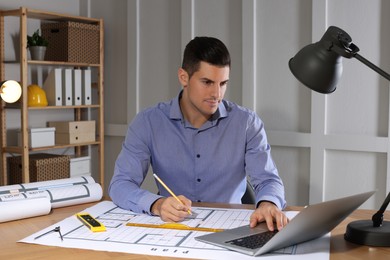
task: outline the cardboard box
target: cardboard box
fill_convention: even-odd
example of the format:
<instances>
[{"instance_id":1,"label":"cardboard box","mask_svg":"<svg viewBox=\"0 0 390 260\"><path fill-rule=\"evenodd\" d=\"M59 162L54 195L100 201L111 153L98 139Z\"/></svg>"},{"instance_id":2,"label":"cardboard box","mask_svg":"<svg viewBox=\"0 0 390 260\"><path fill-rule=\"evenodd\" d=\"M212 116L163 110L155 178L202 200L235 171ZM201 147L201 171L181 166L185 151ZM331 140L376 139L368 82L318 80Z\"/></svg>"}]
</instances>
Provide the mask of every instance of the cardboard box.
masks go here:
<instances>
[{"instance_id":1,"label":"cardboard box","mask_svg":"<svg viewBox=\"0 0 390 260\"><path fill-rule=\"evenodd\" d=\"M58 155L52 154L39 153L35 154L30 154L29 159L29 172L30 182L34 182L52 180L65 178L69 178L70 168L70 156L66 155ZM21 156L16 156L14 157L9 157L7 158L9 178L10 184L18 184L22 183L22 173Z\"/></svg>"},{"instance_id":2,"label":"cardboard box","mask_svg":"<svg viewBox=\"0 0 390 260\"><path fill-rule=\"evenodd\" d=\"M55 122L48 122L48 126L51 127L55 127L56 131L56 133L94 133L95 135L95 121L59 121Z\"/></svg>"},{"instance_id":3,"label":"cardboard box","mask_svg":"<svg viewBox=\"0 0 390 260\"><path fill-rule=\"evenodd\" d=\"M56 122L48 122L49 127L55 127L56 131L55 132L55 144L74 144L90 142L94 142L96 139L95 121L60 121Z\"/></svg>"},{"instance_id":4,"label":"cardboard box","mask_svg":"<svg viewBox=\"0 0 390 260\"><path fill-rule=\"evenodd\" d=\"M86 156L82 157L75 157L70 159L70 177L74 177L84 175L90 175L91 173L90 160L90 156Z\"/></svg>"},{"instance_id":5,"label":"cardboard box","mask_svg":"<svg viewBox=\"0 0 390 260\"><path fill-rule=\"evenodd\" d=\"M40 147L53 146L55 145L55 129L54 127L50 127L48 128L32 128L28 130L29 138L28 136L29 142L29 147L32 148ZM22 146L22 138L20 130L18 132L18 146Z\"/></svg>"},{"instance_id":6,"label":"cardboard box","mask_svg":"<svg viewBox=\"0 0 390 260\"><path fill-rule=\"evenodd\" d=\"M93 133L56 133L55 136L55 140L56 144L77 144L81 143L94 142L95 140L95 134Z\"/></svg>"},{"instance_id":7,"label":"cardboard box","mask_svg":"<svg viewBox=\"0 0 390 260\"><path fill-rule=\"evenodd\" d=\"M42 23L41 26L42 36L49 41L49 44L46 51L46 60L55 61L76 62L98 64L100 61L100 27L96 24L90 24L68 21L64 22L52 22Z\"/></svg>"}]
</instances>

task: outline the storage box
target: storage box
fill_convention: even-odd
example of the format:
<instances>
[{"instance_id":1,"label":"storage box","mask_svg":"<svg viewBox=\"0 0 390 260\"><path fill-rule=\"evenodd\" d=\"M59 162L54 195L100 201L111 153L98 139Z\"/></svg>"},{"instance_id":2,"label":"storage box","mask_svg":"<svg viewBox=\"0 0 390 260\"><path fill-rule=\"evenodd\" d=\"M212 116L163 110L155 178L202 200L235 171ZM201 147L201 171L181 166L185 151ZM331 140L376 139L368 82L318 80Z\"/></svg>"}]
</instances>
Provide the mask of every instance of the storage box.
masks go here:
<instances>
[{"instance_id":1,"label":"storage box","mask_svg":"<svg viewBox=\"0 0 390 260\"><path fill-rule=\"evenodd\" d=\"M89 24L67 21L68 22L45 23L41 25L42 36L48 40L49 44L47 47L45 59L52 61L76 62L97 64L101 61L99 57L100 51L99 42L100 33L100 29L99 25L93 24Z\"/></svg>"},{"instance_id":2,"label":"storage box","mask_svg":"<svg viewBox=\"0 0 390 260\"><path fill-rule=\"evenodd\" d=\"M30 154L29 163L29 172L30 182L44 181L48 180L52 180L65 178L69 178L70 174L70 156L66 155L59 155L51 154L39 153L37 154ZM9 180L10 184L18 184L22 183L22 171L21 156L14 157L8 157L7 160L8 166Z\"/></svg>"},{"instance_id":3,"label":"storage box","mask_svg":"<svg viewBox=\"0 0 390 260\"><path fill-rule=\"evenodd\" d=\"M96 139L95 121L60 121L56 122L48 122L48 126L56 128L55 135L55 144L75 144L89 142L94 142Z\"/></svg>"},{"instance_id":4,"label":"storage box","mask_svg":"<svg viewBox=\"0 0 390 260\"><path fill-rule=\"evenodd\" d=\"M90 163L90 156L86 156L82 157L78 157L70 158L70 177L74 177L84 175L89 175L91 174Z\"/></svg>"},{"instance_id":5,"label":"storage box","mask_svg":"<svg viewBox=\"0 0 390 260\"><path fill-rule=\"evenodd\" d=\"M81 143L94 142L95 140L95 134L93 133L56 133L55 138L56 145L57 144L77 144Z\"/></svg>"},{"instance_id":6,"label":"storage box","mask_svg":"<svg viewBox=\"0 0 390 260\"><path fill-rule=\"evenodd\" d=\"M93 121L56 121L48 122L48 126L50 127L54 127L57 133L95 133L95 121L91 120Z\"/></svg>"},{"instance_id":7,"label":"storage box","mask_svg":"<svg viewBox=\"0 0 390 260\"><path fill-rule=\"evenodd\" d=\"M32 148L40 147L53 146L55 145L55 129L54 127L50 127L48 128L32 128L28 130L29 138L28 136L29 142L29 147ZM18 146L22 146L22 138L20 130L18 132Z\"/></svg>"}]
</instances>

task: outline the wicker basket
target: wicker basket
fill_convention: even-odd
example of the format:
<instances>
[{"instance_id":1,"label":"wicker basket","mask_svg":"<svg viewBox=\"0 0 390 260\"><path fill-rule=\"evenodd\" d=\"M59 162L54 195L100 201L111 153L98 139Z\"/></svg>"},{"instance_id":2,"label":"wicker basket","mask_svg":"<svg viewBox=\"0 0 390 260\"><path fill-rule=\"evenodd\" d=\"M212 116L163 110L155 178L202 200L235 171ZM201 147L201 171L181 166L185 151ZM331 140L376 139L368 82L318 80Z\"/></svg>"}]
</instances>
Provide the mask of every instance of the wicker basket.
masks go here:
<instances>
[{"instance_id":1,"label":"wicker basket","mask_svg":"<svg viewBox=\"0 0 390 260\"><path fill-rule=\"evenodd\" d=\"M73 62L94 64L98 64L100 60L99 59L100 50L99 45L99 34L100 30L99 25L74 22L59 22L57 23L43 23L41 26L42 36L48 40L49 44L46 51L45 59L51 61L58 61Z\"/></svg>"},{"instance_id":2,"label":"wicker basket","mask_svg":"<svg viewBox=\"0 0 390 260\"><path fill-rule=\"evenodd\" d=\"M38 154L31 154L29 162L29 172L30 182L44 181L51 180L66 178L70 178L70 156L66 155L59 155L40 153ZM9 184L18 184L22 183L22 173L21 156L14 157L9 157L7 158L9 177Z\"/></svg>"}]
</instances>

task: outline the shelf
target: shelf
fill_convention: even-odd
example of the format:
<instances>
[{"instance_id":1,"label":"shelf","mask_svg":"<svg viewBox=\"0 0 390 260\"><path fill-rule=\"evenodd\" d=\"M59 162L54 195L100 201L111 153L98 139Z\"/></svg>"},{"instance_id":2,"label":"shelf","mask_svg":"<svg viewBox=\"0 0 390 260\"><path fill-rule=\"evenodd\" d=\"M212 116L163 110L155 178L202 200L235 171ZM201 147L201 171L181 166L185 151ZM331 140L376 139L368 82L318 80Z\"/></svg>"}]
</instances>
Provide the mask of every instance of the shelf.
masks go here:
<instances>
[{"instance_id":1,"label":"shelf","mask_svg":"<svg viewBox=\"0 0 390 260\"><path fill-rule=\"evenodd\" d=\"M26 8L26 14L28 18L43 20L54 21L69 21L86 23L97 24L101 21L98 19L91 18L78 16L63 14L50 12L39 10L37 10ZM15 9L17 10L10 10L0 11L1 16L20 16L20 9Z\"/></svg>"},{"instance_id":2,"label":"shelf","mask_svg":"<svg viewBox=\"0 0 390 260\"><path fill-rule=\"evenodd\" d=\"M18 9L8 10L0 10L0 77L3 81L6 77L6 70L17 70L13 67L20 66L20 77L18 80L22 87L22 96L20 102L13 104L7 104L0 102L0 153L1 158L0 163L0 168L2 171L0 175L0 185L8 185L8 180L7 157L11 154L20 154L22 163L22 183L30 183L29 164L30 153L37 151L47 151L55 149L63 149L74 148L74 154L79 155L87 151L88 154L92 154L91 163L95 168L93 174L100 178L100 183L104 188L104 96L104 25L102 19L98 19L44 11L31 9L24 7ZM28 56L27 43L28 24L35 19L44 23L65 22L72 22L96 25L99 27L98 49L99 60L92 60L92 63L88 63L88 59L84 59L85 62L76 62L29 60ZM94 95L93 104L89 105L55 106L37 107L28 107L28 84L34 84L33 81L32 71L43 74L44 70L51 66L56 68L67 67L73 69L87 68L93 70L96 82L92 82L91 87ZM71 121L75 121L96 120L96 141L92 142L62 145L58 144L51 146L32 148L28 146L30 138L28 132L30 117L52 114L64 110L70 110L60 114L72 115ZM10 109L20 111L20 119L21 139L18 146L7 146L7 113L10 112L10 116L14 117L16 113L11 113ZM19 46L12 45L7 47L9 35L8 36L7 20L15 20L13 19L4 19L9 16L20 18L19 29ZM18 48L15 52L19 54L14 60L4 60L6 50L11 52L13 47ZM70 36L73 40L77 40L79 36ZM88 149L92 146L95 149ZM7 67L8 63L12 66ZM93 109L91 112L87 109ZM5 41L5 36L8 37ZM36 113L29 113L32 111Z\"/></svg>"},{"instance_id":3,"label":"shelf","mask_svg":"<svg viewBox=\"0 0 390 260\"><path fill-rule=\"evenodd\" d=\"M29 110L45 110L62 109L78 109L95 108L100 108L100 105L74 105L72 106L55 106L37 107L28 107Z\"/></svg>"},{"instance_id":4,"label":"shelf","mask_svg":"<svg viewBox=\"0 0 390 260\"><path fill-rule=\"evenodd\" d=\"M96 108L100 108L100 105L96 105L77 105L69 106L54 106L36 107L28 107L28 110L54 110L59 109L57 110L66 109L79 109ZM6 104L5 109L20 109L20 105L18 104Z\"/></svg>"},{"instance_id":5,"label":"shelf","mask_svg":"<svg viewBox=\"0 0 390 260\"><path fill-rule=\"evenodd\" d=\"M62 66L81 67L97 67L101 66L99 64L81 63L72 62L56 61L46 61L32 60L28 60L27 63L31 65L37 65L56 66Z\"/></svg>"},{"instance_id":6,"label":"shelf","mask_svg":"<svg viewBox=\"0 0 390 260\"><path fill-rule=\"evenodd\" d=\"M72 144L57 144L54 146L47 146L43 147L29 148L28 150L32 152L33 151L42 151L54 149L60 149L77 147L93 145L99 145L100 143L100 141L94 141L96 142L91 142ZM20 154L23 152L23 148L18 146L9 146L3 148L3 152L7 153L11 153Z\"/></svg>"},{"instance_id":7,"label":"shelf","mask_svg":"<svg viewBox=\"0 0 390 260\"><path fill-rule=\"evenodd\" d=\"M30 65L49 66L59 66L78 67L97 67L101 66L99 64L83 63L70 62L60 61L51 61L33 60L29 60L26 62ZM18 61L4 61L5 64L20 64L20 62Z\"/></svg>"}]
</instances>

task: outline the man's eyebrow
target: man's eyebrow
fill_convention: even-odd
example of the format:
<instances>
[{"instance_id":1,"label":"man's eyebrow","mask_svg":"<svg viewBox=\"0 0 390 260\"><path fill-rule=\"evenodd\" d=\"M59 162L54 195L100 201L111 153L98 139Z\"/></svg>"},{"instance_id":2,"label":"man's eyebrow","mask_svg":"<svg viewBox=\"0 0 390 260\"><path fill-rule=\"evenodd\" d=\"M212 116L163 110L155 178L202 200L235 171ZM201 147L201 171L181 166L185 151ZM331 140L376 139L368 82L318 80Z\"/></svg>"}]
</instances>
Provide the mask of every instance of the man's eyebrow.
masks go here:
<instances>
[{"instance_id":1,"label":"man's eyebrow","mask_svg":"<svg viewBox=\"0 0 390 260\"><path fill-rule=\"evenodd\" d=\"M207 81L214 82L214 81L206 77L202 77L204 78L200 78L200 80L205 81Z\"/></svg>"},{"instance_id":2,"label":"man's eyebrow","mask_svg":"<svg viewBox=\"0 0 390 260\"><path fill-rule=\"evenodd\" d=\"M214 83L215 81L210 79L206 77L201 78L199 79L203 81L208 81ZM228 79L225 80L220 83L224 84L228 82L230 80Z\"/></svg>"}]
</instances>

